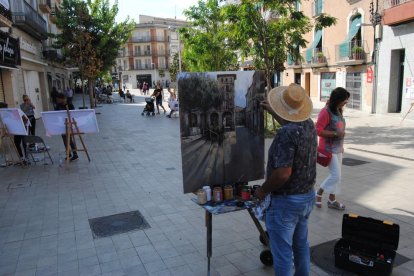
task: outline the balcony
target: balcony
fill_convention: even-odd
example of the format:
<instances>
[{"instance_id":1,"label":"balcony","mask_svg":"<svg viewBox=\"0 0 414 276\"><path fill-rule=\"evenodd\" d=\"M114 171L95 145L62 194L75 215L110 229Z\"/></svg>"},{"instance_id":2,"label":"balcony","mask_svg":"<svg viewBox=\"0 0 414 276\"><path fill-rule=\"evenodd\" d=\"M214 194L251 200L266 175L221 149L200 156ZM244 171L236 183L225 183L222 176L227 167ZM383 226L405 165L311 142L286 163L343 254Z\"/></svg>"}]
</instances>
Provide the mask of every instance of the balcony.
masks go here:
<instances>
[{"instance_id":1,"label":"balcony","mask_svg":"<svg viewBox=\"0 0 414 276\"><path fill-rule=\"evenodd\" d=\"M38 12L24 0L13 0L12 12L12 16L13 22L17 27L23 30L32 36L39 40L43 40L47 39L47 27L46 22Z\"/></svg>"},{"instance_id":2,"label":"balcony","mask_svg":"<svg viewBox=\"0 0 414 276\"><path fill-rule=\"evenodd\" d=\"M296 60L289 55L287 60L287 64L286 68L293 69L303 68L302 67L302 61L297 59Z\"/></svg>"},{"instance_id":3,"label":"balcony","mask_svg":"<svg viewBox=\"0 0 414 276\"><path fill-rule=\"evenodd\" d=\"M150 56L152 55L152 51L138 51L136 52L131 52L130 51L129 56L140 57L146 56Z\"/></svg>"},{"instance_id":4,"label":"balcony","mask_svg":"<svg viewBox=\"0 0 414 276\"><path fill-rule=\"evenodd\" d=\"M384 25L396 25L414 20L414 0L384 0L384 12L382 18Z\"/></svg>"},{"instance_id":5,"label":"balcony","mask_svg":"<svg viewBox=\"0 0 414 276\"><path fill-rule=\"evenodd\" d=\"M0 6L0 27L12 27L12 14L10 10L5 8L1 3Z\"/></svg>"},{"instance_id":6,"label":"balcony","mask_svg":"<svg viewBox=\"0 0 414 276\"><path fill-rule=\"evenodd\" d=\"M151 63L153 64L136 64L133 66L129 66L129 70L146 70L163 69L168 69L168 66L164 65L159 65L161 66Z\"/></svg>"},{"instance_id":7,"label":"balcony","mask_svg":"<svg viewBox=\"0 0 414 276\"><path fill-rule=\"evenodd\" d=\"M160 36L153 36L149 37L131 37L129 42L134 43L141 43L158 42L169 42L169 41L168 37Z\"/></svg>"},{"instance_id":8,"label":"balcony","mask_svg":"<svg viewBox=\"0 0 414 276\"><path fill-rule=\"evenodd\" d=\"M52 11L52 9L51 0L40 0L39 3L39 8L42 12L47 13L51 13Z\"/></svg>"},{"instance_id":9,"label":"balcony","mask_svg":"<svg viewBox=\"0 0 414 276\"><path fill-rule=\"evenodd\" d=\"M357 41L355 40L348 43L343 43L335 46L336 57L336 61L338 65L359 65L365 63L368 50L367 41Z\"/></svg>"},{"instance_id":10,"label":"balcony","mask_svg":"<svg viewBox=\"0 0 414 276\"><path fill-rule=\"evenodd\" d=\"M43 48L43 55L44 59L51 61L58 62L63 62L63 57L59 50L54 48L50 46L47 46Z\"/></svg>"},{"instance_id":11,"label":"balcony","mask_svg":"<svg viewBox=\"0 0 414 276\"><path fill-rule=\"evenodd\" d=\"M167 56L169 55L169 51L165 50L161 51L157 50L158 51L154 51L154 55L157 56Z\"/></svg>"},{"instance_id":12,"label":"balcony","mask_svg":"<svg viewBox=\"0 0 414 276\"><path fill-rule=\"evenodd\" d=\"M323 48L313 48L310 57L307 57L302 65L304 67L311 67L315 68L319 67L323 67L327 66L329 57L329 53L328 53L327 49Z\"/></svg>"}]
</instances>

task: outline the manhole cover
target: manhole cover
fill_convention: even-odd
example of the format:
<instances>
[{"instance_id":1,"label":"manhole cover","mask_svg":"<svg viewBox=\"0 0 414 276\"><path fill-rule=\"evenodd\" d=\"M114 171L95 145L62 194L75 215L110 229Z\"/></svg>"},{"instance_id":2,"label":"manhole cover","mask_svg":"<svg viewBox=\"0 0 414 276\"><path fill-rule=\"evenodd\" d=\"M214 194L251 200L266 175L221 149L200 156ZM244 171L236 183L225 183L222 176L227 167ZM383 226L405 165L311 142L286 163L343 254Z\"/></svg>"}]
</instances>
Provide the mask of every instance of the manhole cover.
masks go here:
<instances>
[{"instance_id":1,"label":"manhole cover","mask_svg":"<svg viewBox=\"0 0 414 276\"><path fill-rule=\"evenodd\" d=\"M349 166L357 166L369 163L371 163L366 161L350 158L343 158L342 163L344 164L342 165Z\"/></svg>"},{"instance_id":2,"label":"manhole cover","mask_svg":"<svg viewBox=\"0 0 414 276\"><path fill-rule=\"evenodd\" d=\"M311 261L330 275L341 275L345 276L352 275L356 274L337 268L335 265L334 248L335 244L339 239L335 239L318 245L313 246L310 248L311 256ZM394 268L407 262L411 260L411 259L397 253L396 254L394 264Z\"/></svg>"},{"instance_id":3,"label":"manhole cover","mask_svg":"<svg viewBox=\"0 0 414 276\"><path fill-rule=\"evenodd\" d=\"M90 227L93 233L94 238L106 237L134 230L141 230L146 229L151 227L142 215L141 215L139 211L133 211L131 212L123 213L107 216L97 218L89 219Z\"/></svg>"}]
</instances>

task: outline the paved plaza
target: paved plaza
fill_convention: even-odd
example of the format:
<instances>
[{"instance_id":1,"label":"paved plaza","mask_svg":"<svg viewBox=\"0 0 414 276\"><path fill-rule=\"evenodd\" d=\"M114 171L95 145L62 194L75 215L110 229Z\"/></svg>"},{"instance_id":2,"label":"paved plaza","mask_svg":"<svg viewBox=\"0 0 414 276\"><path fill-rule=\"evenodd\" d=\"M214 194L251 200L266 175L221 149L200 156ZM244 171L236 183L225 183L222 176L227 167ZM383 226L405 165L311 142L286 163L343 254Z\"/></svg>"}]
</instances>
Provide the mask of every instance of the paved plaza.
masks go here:
<instances>
[{"instance_id":1,"label":"paved plaza","mask_svg":"<svg viewBox=\"0 0 414 276\"><path fill-rule=\"evenodd\" d=\"M158 115L154 117L144 117L140 115L144 105L144 98L135 90L135 103L104 104L96 109L100 132L83 136L92 159L89 164L85 155L80 151L80 159L67 165L60 165L59 160L64 158L64 148L60 136L47 137L39 119L37 133L43 137L50 148L55 164L47 165L38 164L25 167L14 166L0 169L0 275L178 275L206 275L206 231L203 209L191 201L192 194L183 195L182 183L179 119ZM342 193L337 197L346 204L348 212L396 222L401 226L398 253L414 260L414 141L414 120L405 120L402 124L399 116L370 115L348 109L344 112L347 120L346 152L344 157L368 162L361 165L343 167ZM273 275L273 269L262 264L258 256L263 248L259 240L258 232L246 211L242 211L213 217L213 254L212 263L213 275ZM103 238L93 238L88 219L136 210L144 216L151 228ZM341 234L342 212L328 208L324 197L322 209L315 209L311 215L309 237L312 246L338 238ZM393 275L414 275L414 261L410 261L394 269ZM327 173L327 169L318 166L317 183L321 183ZM312 275L330 275L313 264ZM80 97L76 94L76 107L80 107ZM266 140L266 153L271 141ZM314 117L318 114L315 108Z\"/></svg>"}]
</instances>

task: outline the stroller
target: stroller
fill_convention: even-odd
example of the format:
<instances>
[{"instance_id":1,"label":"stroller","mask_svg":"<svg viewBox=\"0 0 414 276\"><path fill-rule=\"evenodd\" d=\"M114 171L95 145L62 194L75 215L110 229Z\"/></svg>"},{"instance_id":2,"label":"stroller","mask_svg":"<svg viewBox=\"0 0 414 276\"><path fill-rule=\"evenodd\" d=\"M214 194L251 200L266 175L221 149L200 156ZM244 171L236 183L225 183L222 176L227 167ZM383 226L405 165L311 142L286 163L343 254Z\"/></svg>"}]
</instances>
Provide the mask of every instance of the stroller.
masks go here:
<instances>
[{"instance_id":1,"label":"stroller","mask_svg":"<svg viewBox=\"0 0 414 276\"><path fill-rule=\"evenodd\" d=\"M153 116L155 115L155 111L154 98L150 97L146 97L145 100L146 104L143 111L142 111L141 115L144 116L144 113L147 117L148 116L152 115Z\"/></svg>"}]
</instances>

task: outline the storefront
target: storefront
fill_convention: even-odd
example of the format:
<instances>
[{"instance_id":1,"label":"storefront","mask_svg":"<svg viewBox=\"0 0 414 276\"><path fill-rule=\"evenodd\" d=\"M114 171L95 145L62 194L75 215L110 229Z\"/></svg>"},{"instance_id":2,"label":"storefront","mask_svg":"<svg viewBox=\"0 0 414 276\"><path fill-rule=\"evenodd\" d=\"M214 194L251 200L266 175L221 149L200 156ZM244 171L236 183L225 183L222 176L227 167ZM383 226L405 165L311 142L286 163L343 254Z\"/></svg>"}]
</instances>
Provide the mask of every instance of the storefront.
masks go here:
<instances>
[{"instance_id":1,"label":"storefront","mask_svg":"<svg viewBox=\"0 0 414 276\"><path fill-rule=\"evenodd\" d=\"M6 93L12 90L11 74L12 70L18 70L17 66L21 65L21 61L19 44L19 40L9 36L9 34L4 32L0 31L0 102L13 103L13 95Z\"/></svg>"}]
</instances>

